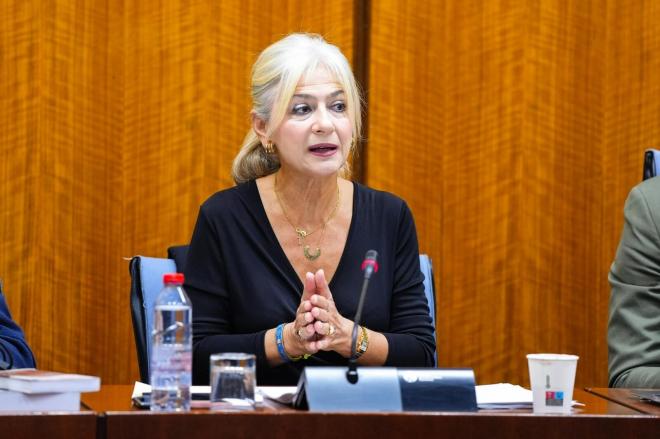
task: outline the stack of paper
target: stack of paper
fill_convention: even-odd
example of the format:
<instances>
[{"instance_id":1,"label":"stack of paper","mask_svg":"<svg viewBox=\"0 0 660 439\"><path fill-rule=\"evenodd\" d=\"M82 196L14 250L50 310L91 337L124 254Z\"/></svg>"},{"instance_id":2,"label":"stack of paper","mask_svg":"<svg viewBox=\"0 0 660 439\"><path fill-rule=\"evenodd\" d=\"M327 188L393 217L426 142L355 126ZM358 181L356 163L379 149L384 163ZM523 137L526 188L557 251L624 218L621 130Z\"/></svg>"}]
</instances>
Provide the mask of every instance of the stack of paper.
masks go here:
<instances>
[{"instance_id":1,"label":"stack of paper","mask_svg":"<svg viewBox=\"0 0 660 439\"><path fill-rule=\"evenodd\" d=\"M80 393L98 391L100 387L100 381L98 377L74 374L68 374L32 369L12 369L5 371L0 371L0 410L9 411L29 410L34 411L65 411L80 410Z\"/></svg>"},{"instance_id":2,"label":"stack of paper","mask_svg":"<svg viewBox=\"0 0 660 439\"><path fill-rule=\"evenodd\" d=\"M532 391L524 388L520 386L507 383L501 383L497 384L485 385L476 386L476 398L479 409L510 409L531 408L533 400Z\"/></svg>"}]
</instances>

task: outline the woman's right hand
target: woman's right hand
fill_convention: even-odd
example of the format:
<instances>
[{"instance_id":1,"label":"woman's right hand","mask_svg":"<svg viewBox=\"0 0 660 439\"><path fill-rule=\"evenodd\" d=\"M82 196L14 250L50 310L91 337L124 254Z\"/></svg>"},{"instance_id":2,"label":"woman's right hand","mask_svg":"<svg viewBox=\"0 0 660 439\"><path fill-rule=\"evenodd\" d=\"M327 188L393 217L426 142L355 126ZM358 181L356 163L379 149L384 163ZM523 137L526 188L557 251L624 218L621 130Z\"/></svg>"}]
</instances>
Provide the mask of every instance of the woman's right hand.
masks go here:
<instances>
[{"instance_id":1,"label":"woman's right hand","mask_svg":"<svg viewBox=\"0 0 660 439\"><path fill-rule=\"evenodd\" d=\"M317 289L314 274L309 272L306 275L303 292L299 306L296 312L296 317L294 321L286 325L284 329L289 335L285 340L286 352L293 357L305 354L313 354L318 351L312 343L317 340L316 331L314 327L315 319L312 315L311 311L313 306L310 300L311 296L315 294Z\"/></svg>"}]
</instances>

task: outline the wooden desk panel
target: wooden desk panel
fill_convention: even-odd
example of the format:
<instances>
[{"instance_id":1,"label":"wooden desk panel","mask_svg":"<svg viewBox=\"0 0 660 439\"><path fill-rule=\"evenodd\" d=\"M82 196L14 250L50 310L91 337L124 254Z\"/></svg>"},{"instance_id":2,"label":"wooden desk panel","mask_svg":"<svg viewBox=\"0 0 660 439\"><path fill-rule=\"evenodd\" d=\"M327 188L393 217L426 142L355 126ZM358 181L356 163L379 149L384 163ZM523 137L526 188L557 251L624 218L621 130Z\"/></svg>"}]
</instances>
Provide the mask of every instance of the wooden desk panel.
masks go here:
<instances>
[{"instance_id":1,"label":"wooden desk panel","mask_svg":"<svg viewBox=\"0 0 660 439\"><path fill-rule=\"evenodd\" d=\"M37 438L60 439L71 439L75 438L86 439L93 439L97 437L97 414L92 412L81 412L63 413L0 413L0 437L15 439L32 439Z\"/></svg>"},{"instance_id":2,"label":"wooden desk panel","mask_svg":"<svg viewBox=\"0 0 660 439\"><path fill-rule=\"evenodd\" d=\"M246 413L222 413L200 410L179 414L153 414L148 411L132 408L130 401L132 386L104 386L98 394L85 394L83 402L93 410L106 413L102 420L107 439L157 437L161 438L176 437L196 438L217 437L227 434L234 438L252 438L261 436L294 438L312 435L316 439L350 437L363 438L404 437L480 437L501 438L520 437L555 438L612 436L627 437L633 430L636 437L656 438L660 424L657 419L577 388L574 397L586 406L575 410L573 415L533 415L530 410L506 411L481 411L477 413L395 413L343 414L313 413L269 407Z\"/></svg>"},{"instance_id":3,"label":"wooden desk panel","mask_svg":"<svg viewBox=\"0 0 660 439\"><path fill-rule=\"evenodd\" d=\"M185 437L189 439L215 437L250 438L260 437L285 438L312 437L316 439L329 438L367 438L404 437L408 438L431 437L465 438L474 437L505 438L528 437L542 438L593 437L629 437L632 431L635 438L650 438L657 439L660 427L657 418L646 416L537 416L529 414L459 414L441 413L399 414L338 414L261 412L257 413L221 414L197 413L170 415L143 415L136 413L107 413L106 420L107 438L140 439L147 437L170 438Z\"/></svg>"}]
</instances>

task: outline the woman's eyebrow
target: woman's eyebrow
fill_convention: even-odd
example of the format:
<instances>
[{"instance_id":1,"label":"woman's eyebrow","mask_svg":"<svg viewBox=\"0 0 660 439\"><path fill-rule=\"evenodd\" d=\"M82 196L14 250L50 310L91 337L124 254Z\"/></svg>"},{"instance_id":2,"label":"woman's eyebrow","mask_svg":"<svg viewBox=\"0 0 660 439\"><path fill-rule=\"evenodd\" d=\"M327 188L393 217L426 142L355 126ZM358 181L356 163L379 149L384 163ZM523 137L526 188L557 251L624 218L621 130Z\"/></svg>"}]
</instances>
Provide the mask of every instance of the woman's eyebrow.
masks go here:
<instances>
[{"instance_id":1,"label":"woman's eyebrow","mask_svg":"<svg viewBox=\"0 0 660 439\"><path fill-rule=\"evenodd\" d=\"M291 97L297 98L308 99L316 99L316 97L312 95L308 94L300 93L302 94L295 94ZM333 92L328 95L328 98L334 98L338 96L344 94L344 91L340 89Z\"/></svg>"}]
</instances>

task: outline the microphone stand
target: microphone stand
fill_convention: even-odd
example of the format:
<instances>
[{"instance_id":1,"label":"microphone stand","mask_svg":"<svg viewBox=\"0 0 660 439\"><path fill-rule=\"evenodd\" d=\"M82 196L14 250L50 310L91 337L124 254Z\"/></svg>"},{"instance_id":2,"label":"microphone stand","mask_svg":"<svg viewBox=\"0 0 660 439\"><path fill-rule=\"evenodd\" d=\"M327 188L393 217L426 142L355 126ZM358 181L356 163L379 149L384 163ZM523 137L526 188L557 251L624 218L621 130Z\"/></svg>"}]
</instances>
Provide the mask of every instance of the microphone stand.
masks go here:
<instances>
[{"instance_id":1,"label":"microphone stand","mask_svg":"<svg viewBox=\"0 0 660 439\"><path fill-rule=\"evenodd\" d=\"M358 381L357 364L356 349L359 326L358 322L360 321L364 302L369 281L369 277L365 276L364 280L354 321L354 324L352 332L351 345L351 356L348 363L348 369L346 373L347 380L352 384L356 384Z\"/></svg>"},{"instance_id":2,"label":"microphone stand","mask_svg":"<svg viewBox=\"0 0 660 439\"><path fill-rule=\"evenodd\" d=\"M354 384L358 383L357 360L357 352L356 352L359 324L361 317L363 307L370 278L375 269L377 272L377 262L376 264L377 252L374 250L369 250L365 258L363 265L365 272L362 288L360 293L358 305L354 320L354 324L351 339L351 355L348 362L348 369L346 373L346 377L349 383Z\"/></svg>"}]
</instances>

